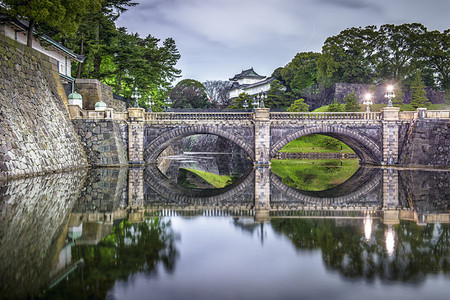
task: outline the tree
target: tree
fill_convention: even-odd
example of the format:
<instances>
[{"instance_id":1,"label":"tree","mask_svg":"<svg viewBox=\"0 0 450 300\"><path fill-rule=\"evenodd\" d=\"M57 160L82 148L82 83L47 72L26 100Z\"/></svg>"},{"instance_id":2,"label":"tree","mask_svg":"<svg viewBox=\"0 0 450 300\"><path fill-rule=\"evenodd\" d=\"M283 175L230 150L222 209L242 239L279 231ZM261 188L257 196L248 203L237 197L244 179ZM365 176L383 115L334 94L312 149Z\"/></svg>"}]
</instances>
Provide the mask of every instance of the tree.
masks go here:
<instances>
[{"instance_id":1,"label":"tree","mask_svg":"<svg viewBox=\"0 0 450 300\"><path fill-rule=\"evenodd\" d=\"M353 91L344 99L346 103L345 104L345 111L350 112L356 112L360 110L361 108L356 95L354 91Z\"/></svg>"},{"instance_id":2,"label":"tree","mask_svg":"<svg viewBox=\"0 0 450 300\"><path fill-rule=\"evenodd\" d=\"M320 64L322 69L320 72L327 77L332 74L336 82L359 83L372 83L373 79L373 68L371 58L376 51L374 46L374 42L376 38L376 26L368 26L364 28L350 28L340 32L337 36L327 38L322 49L322 54L326 56L326 65L323 60Z\"/></svg>"},{"instance_id":3,"label":"tree","mask_svg":"<svg viewBox=\"0 0 450 300\"><path fill-rule=\"evenodd\" d=\"M330 104L328 106L327 111L330 112L341 112L345 111L345 105L337 100L338 99L334 99L334 101Z\"/></svg>"},{"instance_id":4,"label":"tree","mask_svg":"<svg viewBox=\"0 0 450 300\"><path fill-rule=\"evenodd\" d=\"M427 29L421 24L413 23L411 24L394 25L390 24L382 25L377 33L375 49L376 47L376 52L373 56L375 60L374 68L377 70L377 77L393 79L397 82L401 82L410 75L412 71L416 66L418 57L417 56L416 46L423 37Z\"/></svg>"},{"instance_id":5,"label":"tree","mask_svg":"<svg viewBox=\"0 0 450 300\"><path fill-rule=\"evenodd\" d=\"M184 79L177 84L172 90L170 96L173 103L172 108L207 108L211 107L206 94L206 88L199 82L195 80L191 79Z\"/></svg>"},{"instance_id":6,"label":"tree","mask_svg":"<svg viewBox=\"0 0 450 300\"><path fill-rule=\"evenodd\" d=\"M209 101L218 105L226 107L230 104L229 96L229 92L231 85L232 84L228 81L215 80L213 81L209 81L203 82Z\"/></svg>"},{"instance_id":7,"label":"tree","mask_svg":"<svg viewBox=\"0 0 450 300\"><path fill-rule=\"evenodd\" d=\"M428 100L426 97L426 92L424 89L425 87L422 81L421 74L420 70L415 73L414 79L410 87L411 91L411 97L412 99L410 105L414 108L422 107L426 107L428 103L427 104Z\"/></svg>"},{"instance_id":8,"label":"tree","mask_svg":"<svg viewBox=\"0 0 450 300\"><path fill-rule=\"evenodd\" d=\"M43 24L53 27L58 28L58 31L65 35L74 34L77 30L78 26L81 21L83 16L86 15L89 10L96 10L100 9L100 0L3 0L2 2L5 4L7 13L12 16L23 19L29 22L29 26L27 36L27 45L32 48L32 38L36 25Z\"/></svg>"},{"instance_id":9,"label":"tree","mask_svg":"<svg viewBox=\"0 0 450 300\"><path fill-rule=\"evenodd\" d=\"M292 100L292 96L281 83L281 82L277 80L273 80L270 85L270 89L267 93L267 98L265 101L265 106L271 108L277 108L286 107L290 106Z\"/></svg>"},{"instance_id":10,"label":"tree","mask_svg":"<svg viewBox=\"0 0 450 300\"><path fill-rule=\"evenodd\" d=\"M296 99L293 104L286 110L289 112L308 112L309 110L309 104L308 106L305 102L304 104L304 99Z\"/></svg>"},{"instance_id":11,"label":"tree","mask_svg":"<svg viewBox=\"0 0 450 300\"><path fill-rule=\"evenodd\" d=\"M252 100L253 100L252 96L248 94L243 92L244 93L239 94L239 96L233 99L232 103L226 108L231 109L244 109L243 105L246 100L249 106L250 108L252 105Z\"/></svg>"},{"instance_id":12,"label":"tree","mask_svg":"<svg viewBox=\"0 0 450 300\"><path fill-rule=\"evenodd\" d=\"M286 85L290 87L291 91L296 94L305 89L310 87L318 81L316 81L318 74L318 61L321 55L320 53L308 52L303 52L297 54L280 72L282 78Z\"/></svg>"}]
</instances>

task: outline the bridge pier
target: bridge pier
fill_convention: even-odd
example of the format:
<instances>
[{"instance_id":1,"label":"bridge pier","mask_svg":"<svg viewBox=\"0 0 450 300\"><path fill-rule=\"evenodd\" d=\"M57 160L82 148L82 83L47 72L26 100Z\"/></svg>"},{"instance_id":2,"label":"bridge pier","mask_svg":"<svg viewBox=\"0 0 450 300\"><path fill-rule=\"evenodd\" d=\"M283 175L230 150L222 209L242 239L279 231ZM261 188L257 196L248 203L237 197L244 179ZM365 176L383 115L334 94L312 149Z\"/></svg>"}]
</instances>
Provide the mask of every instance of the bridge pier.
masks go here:
<instances>
[{"instance_id":1,"label":"bridge pier","mask_svg":"<svg viewBox=\"0 0 450 300\"><path fill-rule=\"evenodd\" d=\"M255 222L264 222L269 221L270 211L270 202L271 198L270 183L270 168L265 166L261 167L256 167L254 171L255 173L255 191L254 195L255 207Z\"/></svg>"},{"instance_id":2,"label":"bridge pier","mask_svg":"<svg viewBox=\"0 0 450 300\"><path fill-rule=\"evenodd\" d=\"M129 170L128 185L128 206L134 209L138 208L143 206L144 202L144 168L132 168Z\"/></svg>"},{"instance_id":3,"label":"bridge pier","mask_svg":"<svg viewBox=\"0 0 450 300\"><path fill-rule=\"evenodd\" d=\"M382 164L385 165L392 165L398 163L399 151L399 112L400 108L396 107L386 107L382 109L382 117L383 115L382 124L382 147L383 151Z\"/></svg>"},{"instance_id":4,"label":"bridge pier","mask_svg":"<svg viewBox=\"0 0 450 300\"><path fill-rule=\"evenodd\" d=\"M383 172L383 219L384 223L389 224L399 224L399 212L398 208L399 204L398 174L398 171L394 169L384 169Z\"/></svg>"},{"instance_id":5,"label":"bridge pier","mask_svg":"<svg viewBox=\"0 0 450 300\"><path fill-rule=\"evenodd\" d=\"M144 157L144 122L145 110L142 108L129 108L128 111L129 118L128 131L128 146L129 164L134 165L141 165L145 164Z\"/></svg>"},{"instance_id":6,"label":"bridge pier","mask_svg":"<svg viewBox=\"0 0 450 300\"><path fill-rule=\"evenodd\" d=\"M254 118L255 134L254 136L255 140L255 155L254 166L269 166L270 164L271 135L270 130L271 126L270 115L270 108L255 108Z\"/></svg>"}]
</instances>

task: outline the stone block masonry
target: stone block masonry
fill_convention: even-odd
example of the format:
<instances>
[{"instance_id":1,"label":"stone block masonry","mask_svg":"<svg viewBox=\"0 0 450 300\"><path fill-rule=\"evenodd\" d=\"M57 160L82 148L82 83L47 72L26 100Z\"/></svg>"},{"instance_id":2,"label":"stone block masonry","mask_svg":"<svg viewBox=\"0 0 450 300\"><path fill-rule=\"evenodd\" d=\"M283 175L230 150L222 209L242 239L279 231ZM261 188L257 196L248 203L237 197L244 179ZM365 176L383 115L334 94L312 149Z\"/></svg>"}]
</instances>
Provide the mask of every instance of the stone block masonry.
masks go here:
<instances>
[{"instance_id":1,"label":"stone block masonry","mask_svg":"<svg viewBox=\"0 0 450 300\"><path fill-rule=\"evenodd\" d=\"M119 121L99 119L74 119L72 121L76 131L80 137L83 146L86 152L89 164L93 166L128 166L127 149L126 145L124 142L123 128L124 124Z\"/></svg>"},{"instance_id":2,"label":"stone block masonry","mask_svg":"<svg viewBox=\"0 0 450 300\"><path fill-rule=\"evenodd\" d=\"M72 169L80 168L88 166L84 151L77 135L72 126L66 109L59 93L63 89L55 64L52 59L6 37L0 35L0 175L0 180Z\"/></svg>"},{"instance_id":3,"label":"stone block masonry","mask_svg":"<svg viewBox=\"0 0 450 300\"><path fill-rule=\"evenodd\" d=\"M402 165L419 166L450 166L450 123L448 120L428 119L418 119L409 126L402 151L399 156L400 162Z\"/></svg>"}]
</instances>

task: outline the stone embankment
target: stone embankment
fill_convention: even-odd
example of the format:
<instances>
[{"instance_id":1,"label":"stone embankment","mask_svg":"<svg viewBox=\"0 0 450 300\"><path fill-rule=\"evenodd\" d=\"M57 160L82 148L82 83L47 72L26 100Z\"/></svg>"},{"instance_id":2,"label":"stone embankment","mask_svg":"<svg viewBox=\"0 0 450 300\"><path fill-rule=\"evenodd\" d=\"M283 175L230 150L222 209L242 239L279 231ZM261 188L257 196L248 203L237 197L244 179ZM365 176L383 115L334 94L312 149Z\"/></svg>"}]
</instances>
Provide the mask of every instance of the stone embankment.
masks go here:
<instances>
[{"instance_id":1,"label":"stone embankment","mask_svg":"<svg viewBox=\"0 0 450 300\"><path fill-rule=\"evenodd\" d=\"M127 149L126 145L127 129L128 131L127 125L113 120L102 120L88 119L86 120L78 119L73 120L74 127L80 138L88 159L89 164L96 167L105 166L128 166Z\"/></svg>"},{"instance_id":2,"label":"stone embankment","mask_svg":"<svg viewBox=\"0 0 450 300\"><path fill-rule=\"evenodd\" d=\"M55 64L50 58L12 40L0 35L0 176L0 180L86 167L88 166L83 148L69 118L63 99L65 95Z\"/></svg>"}]
</instances>

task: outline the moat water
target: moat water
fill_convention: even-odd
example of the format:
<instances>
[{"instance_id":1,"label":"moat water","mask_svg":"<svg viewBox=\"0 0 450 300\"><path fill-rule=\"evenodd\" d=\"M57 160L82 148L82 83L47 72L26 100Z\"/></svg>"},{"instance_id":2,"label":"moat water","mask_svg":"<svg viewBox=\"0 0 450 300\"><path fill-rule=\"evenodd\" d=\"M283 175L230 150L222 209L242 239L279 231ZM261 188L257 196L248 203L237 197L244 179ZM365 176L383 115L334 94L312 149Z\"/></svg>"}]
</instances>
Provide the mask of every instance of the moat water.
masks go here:
<instances>
[{"instance_id":1,"label":"moat water","mask_svg":"<svg viewBox=\"0 0 450 300\"><path fill-rule=\"evenodd\" d=\"M81 299L357 299L448 299L450 292L450 171L379 168L361 168L353 161L274 161L271 168L246 168L244 162L237 168L229 161L209 155L192 153L185 157L172 157L172 162L160 162L159 169L154 165L139 169L97 169L55 174L0 183L0 298ZM215 189L210 173L227 177L224 186ZM207 173L193 173L193 168Z\"/></svg>"}]
</instances>

